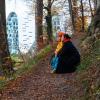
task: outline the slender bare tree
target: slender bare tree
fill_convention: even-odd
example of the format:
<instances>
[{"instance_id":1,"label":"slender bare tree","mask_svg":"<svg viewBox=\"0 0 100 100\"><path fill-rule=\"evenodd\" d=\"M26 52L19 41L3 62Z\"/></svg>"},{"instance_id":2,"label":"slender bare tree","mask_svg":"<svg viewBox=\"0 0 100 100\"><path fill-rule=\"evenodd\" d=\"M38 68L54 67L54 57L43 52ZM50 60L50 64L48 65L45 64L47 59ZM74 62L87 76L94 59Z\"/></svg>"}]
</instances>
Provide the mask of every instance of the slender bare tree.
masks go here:
<instances>
[{"instance_id":1,"label":"slender bare tree","mask_svg":"<svg viewBox=\"0 0 100 100\"><path fill-rule=\"evenodd\" d=\"M49 41L52 41L52 20L51 9L52 5L55 0L48 0L48 3L47 7L45 7L43 8L47 10L47 14L45 18L46 19L47 27L47 32Z\"/></svg>"},{"instance_id":2,"label":"slender bare tree","mask_svg":"<svg viewBox=\"0 0 100 100\"><path fill-rule=\"evenodd\" d=\"M89 0L89 4L91 13L92 18L94 16L93 13L91 5L91 0Z\"/></svg>"},{"instance_id":3,"label":"slender bare tree","mask_svg":"<svg viewBox=\"0 0 100 100\"><path fill-rule=\"evenodd\" d=\"M80 1L81 5L81 9L82 19L82 31L84 31L84 11L83 4L83 0Z\"/></svg>"},{"instance_id":4,"label":"slender bare tree","mask_svg":"<svg viewBox=\"0 0 100 100\"><path fill-rule=\"evenodd\" d=\"M75 25L74 14L72 4L72 0L68 0L69 6L69 10L72 22L73 28L74 31L75 29Z\"/></svg>"}]
</instances>

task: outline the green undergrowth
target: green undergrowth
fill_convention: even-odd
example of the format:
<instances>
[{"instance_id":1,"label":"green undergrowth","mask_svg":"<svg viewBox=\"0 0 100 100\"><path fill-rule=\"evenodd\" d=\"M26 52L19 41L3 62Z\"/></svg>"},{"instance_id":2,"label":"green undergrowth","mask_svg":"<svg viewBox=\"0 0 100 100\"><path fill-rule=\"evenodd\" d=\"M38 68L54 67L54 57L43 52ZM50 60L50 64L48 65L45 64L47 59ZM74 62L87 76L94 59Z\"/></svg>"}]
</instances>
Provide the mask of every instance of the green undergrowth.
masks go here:
<instances>
[{"instance_id":1,"label":"green undergrowth","mask_svg":"<svg viewBox=\"0 0 100 100\"><path fill-rule=\"evenodd\" d=\"M24 63L22 67L17 70L15 74L15 78L17 76L23 75L22 74L27 72L34 69L31 69L35 66L34 65L38 63L41 59L45 57L47 53L51 51L51 46L49 45L47 46L43 49L40 50L40 52L38 52L36 56L34 58L30 58L27 62L28 63Z\"/></svg>"},{"instance_id":2,"label":"green undergrowth","mask_svg":"<svg viewBox=\"0 0 100 100\"><path fill-rule=\"evenodd\" d=\"M100 98L100 40L97 40L93 45L93 46L89 53L88 53L84 55L82 55L81 62L81 64L79 65L77 70L78 74L77 79L78 77L78 83L81 84L83 93L83 96L79 98L81 99L79 100L99 100Z\"/></svg>"},{"instance_id":3,"label":"green undergrowth","mask_svg":"<svg viewBox=\"0 0 100 100\"><path fill-rule=\"evenodd\" d=\"M45 54L48 54L51 50L51 48L52 50L51 45L47 45L46 47L42 49L32 58L28 59L28 61L22 64L20 68L17 69L13 75L9 77L5 76L1 76L0 79L0 89L1 91L4 87L8 82L8 81L13 80L14 80L19 77L28 72L29 71L34 70L32 69L36 69L32 67L36 66L34 65L36 64L43 58L47 55ZM15 55L14 54L12 58L15 60L16 58L18 62L17 56Z\"/></svg>"},{"instance_id":4,"label":"green undergrowth","mask_svg":"<svg viewBox=\"0 0 100 100\"><path fill-rule=\"evenodd\" d=\"M89 68L90 65L90 66L94 64L97 64L100 61L100 40L97 40L93 45L92 49L90 51L88 54L85 54L83 53L83 55L81 55L81 62L80 65L78 66L78 69L77 69L78 72L83 71ZM86 52L84 51L84 52Z\"/></svg>"},{"instance_id":5,"label":"green undergrowth","mask_svg":"<svg viewBox=\"0 0 100 100\"><path fill-rule=\"evenodd\" d=\"M0 90L2 90L6 84L6 79L1 79L0 82Z\"/></svg>"}]
</instances>

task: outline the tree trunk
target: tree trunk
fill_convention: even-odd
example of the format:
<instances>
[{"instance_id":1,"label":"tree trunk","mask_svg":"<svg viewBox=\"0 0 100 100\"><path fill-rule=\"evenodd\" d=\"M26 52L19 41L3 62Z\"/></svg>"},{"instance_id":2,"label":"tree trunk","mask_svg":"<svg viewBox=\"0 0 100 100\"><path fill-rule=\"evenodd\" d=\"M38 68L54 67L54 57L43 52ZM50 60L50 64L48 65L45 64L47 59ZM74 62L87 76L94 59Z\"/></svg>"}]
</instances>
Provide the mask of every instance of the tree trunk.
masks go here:
<instances>
[{"instance_id":1,"label":"tree trunk","mask_svg":"<svg viewBox=\"0 0 100 100\"><path fill-rule=\"evenodd\" d=\"M83 5L83 1L81 0L81 8L82 20L82 30L84 33L84 10Z\"/></svg>"},{"instance_id":2,"label":"tree trunk","mask_svg":"<svg viewBox=\"0 0 100 100\"><path fill-rule=\"evenodd\" d=\"M43 41L42 34L43 36L43 0L36 0L36 13L35 17L36 21L36 42L37 48L41 47L39 46L42 45Z\"/></svg>"},{"instance_id":3,"label":"tree trunk","mask_svg":"<svg viewBox=\"0 0 100 100\"><path fill-rule=\"evenodd\" d=\"M95 7L96 11L95 14L88 29L88 35L90 36L94 36L100 38L100 0L97 0L97 6L95 6L96 8Z\"/></svg>"},{"instance_id":4,"label":"tree trunk","mask_svg":"<svg viewBox=\"0 0 100 100\"><path fill-rule=\"evenodd\" d=\"M13 70L13 66L9 51L8 46L7 40L6 27L6 23L5 10L5 0L1 0L0 3L0 65L1 63L0 67L1 66L4 72L5 71L8 73L15 71Z\"/></svg>"},{"instance_id":5,"label":"tree trunk","mask_svg":"<svg viewBox=\"0 0 100 100\"><path fill-rule=\"evenodd\" d=\"M100 39L100 4L100 0L98 0L97 3L98 5L99 3L99 5L94 7L96 7L95 10L96 8L96 13L95 13L93 18L92 19L89 27L88 28L87 36L83 42L81 46L82 46L83 50L88 50L86 51L90 50L89 51L92 49L93 45L96 40Z\"/></svg>"},{"instance_id":6,"label":"tree trunk","mask_svg":"<svg viewBox=\"0 0 100 100\"><path fill-rule=\"evenodd\" d=\"M75 24L73 11L72 6L72 0L68 0L69 4L69 10L72 22L73 29L75 32Z\"/></svg>"},{"instance_id":7,"label":"tree trunk","mask_svg":"<svg viewBox=\"0 0 100 100\"><path fill-rule=\"evenodd\" d=\"M97 0L94 0L94 8L96 11L97 5Z\"/></svg>"},{"instance_id":8,"label":"tree trunk","mask_svg":"<svg viewBox=\"0 0 100 100\"><path fill-rule=\"evenodd\" d=\"M96 9L98 10L100 7L100 0L96 0L96 5L97 3Z\"/></svg>"},{"instance_id":9,"label":"tree trunk","mask_svg":"<svg viewBox=\"0 0 100 100\"><path fill-rule=\"evenodd\" d=\"M52 41L52 21L51 8L52 5L51 0L48 0L48 5L46 10L47 10L46 22L47 24L47 32L49 41Z\"/></svg>"},{"instance_id":10,"label":"tree trunk","mask_svg":"<svg viewBox=\"0 0 100 100\"><path fill-rule=\"evenodd\" d=\"M94 16L92 11L91 2L90 0L89 0L89 4L91 13L92 18Z\"/></svg>"}]
</instances>

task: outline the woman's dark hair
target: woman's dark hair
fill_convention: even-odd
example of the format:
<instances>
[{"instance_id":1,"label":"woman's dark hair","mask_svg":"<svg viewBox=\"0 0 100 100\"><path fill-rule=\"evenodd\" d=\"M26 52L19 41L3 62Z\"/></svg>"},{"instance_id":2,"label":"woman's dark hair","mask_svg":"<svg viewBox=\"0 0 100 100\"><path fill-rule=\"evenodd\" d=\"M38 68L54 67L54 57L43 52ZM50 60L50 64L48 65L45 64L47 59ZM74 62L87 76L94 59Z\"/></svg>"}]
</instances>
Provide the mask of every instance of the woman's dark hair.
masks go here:
<instances>
[{"instance_id":1,"label":"woman's dark hair","mask_svg":"<svg viewBox=\"0 0 100 100\"><path fill-rule=\"evenodd\" d=\"M68 39L72 39L71 38L68 34L64 34L64 38Z\"/></svg>"}]
</instances>

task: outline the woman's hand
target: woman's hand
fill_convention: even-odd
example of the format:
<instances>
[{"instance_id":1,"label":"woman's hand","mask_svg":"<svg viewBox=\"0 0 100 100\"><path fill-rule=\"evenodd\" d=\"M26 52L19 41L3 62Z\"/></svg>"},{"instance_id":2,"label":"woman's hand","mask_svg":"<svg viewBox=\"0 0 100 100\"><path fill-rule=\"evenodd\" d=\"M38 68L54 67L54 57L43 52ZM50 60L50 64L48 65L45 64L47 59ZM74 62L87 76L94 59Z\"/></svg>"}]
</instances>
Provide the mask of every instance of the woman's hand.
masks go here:
<instances>
[{"instance_id":1,"label":"woman's hand","mask_svg":"<svg viewBox=\"0 0 100 100\"><path fill-rule=\"evenodd\" d=\"M54 54L55 52L55 56L57 56L57 52L55 50Z\"/></svg>"}]
</instances>

